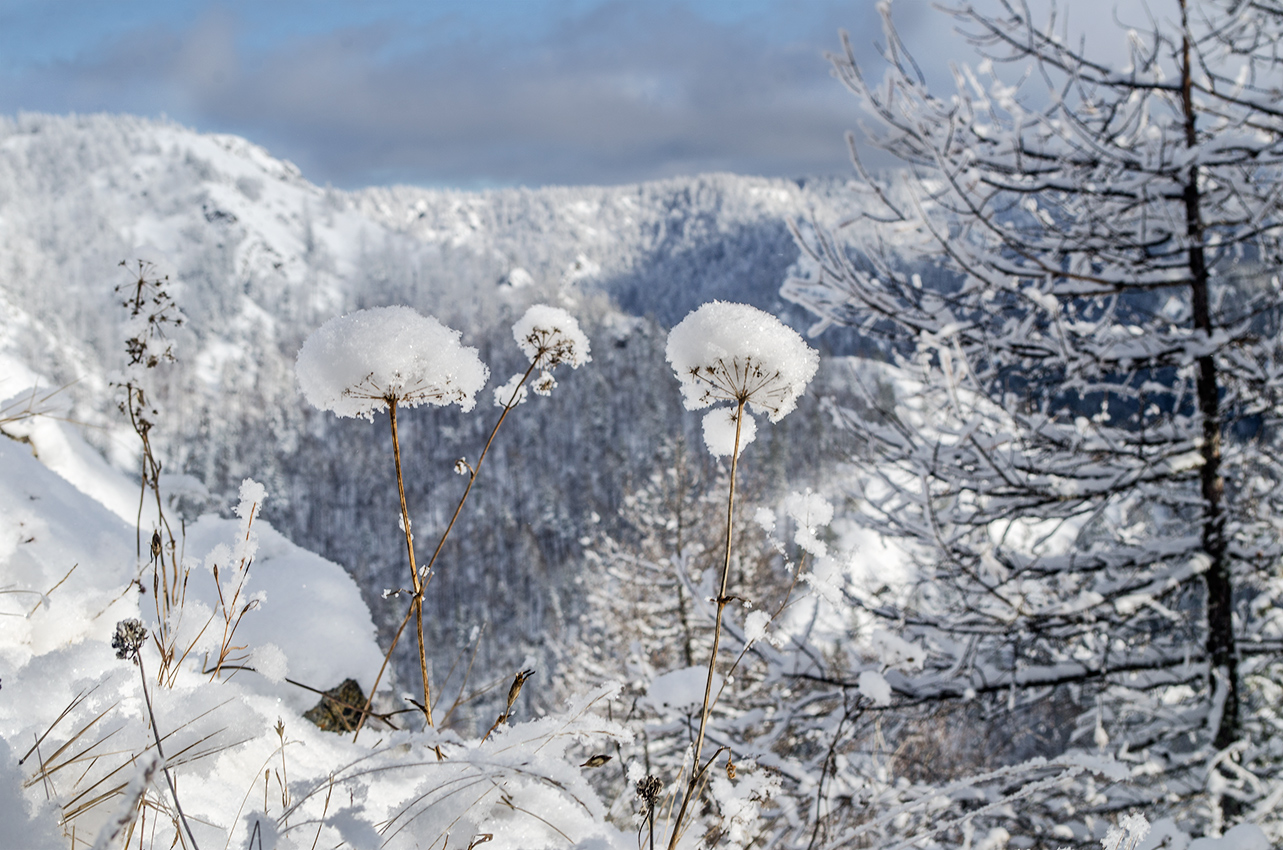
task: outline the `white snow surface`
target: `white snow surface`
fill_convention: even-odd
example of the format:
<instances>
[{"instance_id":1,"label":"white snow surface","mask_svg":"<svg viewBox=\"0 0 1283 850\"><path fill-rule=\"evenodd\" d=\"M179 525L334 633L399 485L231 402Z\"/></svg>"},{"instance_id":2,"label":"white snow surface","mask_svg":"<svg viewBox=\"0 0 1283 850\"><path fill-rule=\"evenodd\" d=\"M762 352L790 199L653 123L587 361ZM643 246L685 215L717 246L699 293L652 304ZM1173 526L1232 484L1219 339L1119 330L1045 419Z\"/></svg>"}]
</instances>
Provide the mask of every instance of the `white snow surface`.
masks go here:
<instances>
[{"instance_id":1,"label":"white snow surface","mask_svg":"<svg viewBox=\"0 0 1283 850\"><path fill-rule=\"evenodd\" d=\"M321 410L331 410L340 416L372 419L375 412L387 409L390 397L400 406L458 404L465 412L475 405L475 396L489 378L488 369L479 359L475 348L462 346L459 333L409 307L395 306L358 311L329 320L308 338L297 355L297 372L300 388L309 402Z\"/></svg>"},{"instance_id":2,"label":"white snow surface","mask_svg":"<svg viewBox=\"0 0 1283 850\"><path fill-rule=\"evenodd\" d=\"M568 704L564 713L500 729L485 742L381 730L359 742L315 727L300 715L319 700L315 693L285 679L325 690L352 676L367 689L382 659L369 614L353 581L339 566L290 543L256 514L268 494L260 484L246 481L237 520L207 516L188 526L183 544L190 569L179 634L193 635L216 609L218 588L199 562L218 563L224 583L237 558L246 559L247 587L256 601L234 634L247 665L220 678L201 672L223 629L217 614L169 685L156 683L157 655L150 639L141 649L151 699L183 805L201 846L245 846L252 823L281 850L311 847L319 832L321 845L361 848L427 846L453 828L494 834L493 848L561 847L567 834L579 846L626 848L628 838L605 823L605 809L577 764L583 756L565 751L572 745L605 746L604 735L626 742L630 733L596 715L618 686L604 686ZM42 850L66 846L72 826L86 845L126 820L130 780L155 752L138 667L117 657L109 643L118 621L137 617L154 633L156 616L152 595L140 593L133 579L150 575L136 560L135 528L41 463L24 443L0 438L0 767L0 846ZM249 791L277 767L288 771L288 801L277 788L267 801ZM60 806L105 790L110 792L60 825ZM169 807L168 785L156 775L146 792L156 806ZM173 824L161 817L155 825L154 846L169 846ZM449 760L439 764L428 747L436 742L448 748ZM86 746L99 758L65 761ZM330 789L345 805L326 807Z\"/></svg>"},{"instance_id":3,"label":"white snow surface","mask_svg":"<svg viewBox=\"0 0 1283 850\"><path fill-rule=\"evenodd\" d=\"M745 400L754 411L767 415L775 423L796 407L796 401L818 370L819 356L798 334L771 315L750 305L713 301L696 308L673 329L668 336L666 356L680 383L684 404L688 410L696 410L720 402Z\"/></svg>"}]
</instances>

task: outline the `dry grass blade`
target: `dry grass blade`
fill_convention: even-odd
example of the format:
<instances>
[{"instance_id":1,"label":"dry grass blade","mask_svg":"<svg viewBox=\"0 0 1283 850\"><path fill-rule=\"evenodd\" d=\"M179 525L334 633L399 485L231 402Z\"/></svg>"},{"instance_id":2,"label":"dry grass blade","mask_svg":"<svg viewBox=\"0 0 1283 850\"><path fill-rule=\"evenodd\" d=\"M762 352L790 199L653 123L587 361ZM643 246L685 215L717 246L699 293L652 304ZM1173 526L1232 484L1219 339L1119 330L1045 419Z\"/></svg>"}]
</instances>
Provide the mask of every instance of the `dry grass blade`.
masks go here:
<instances>
[{"instance_id":1,"label":"dry grass blade","mask_svg":"<svg viewBox=\"0 0 1283 850\"><path fill-rule=\"evenodd\" d=\"M41 770L23 783L24 787L30 787L50 776L68 765L76 762L89 752L118 732L118 728L91 744L87 748L59 763L53 764L66 750L87 733L120 703L116 702L106 708L78 730L46 759L42 759ZM38 747L44 736L42 737L19 763L23 763L30 754ZM65 718L65 713L59 719Z\"/></svg>"},{"instance_id":2,"label":"dry grass blade","mask_svg":"<svg viewBox=\"0 0 1283 850\"><path fill-rule=\"evenodd\" d=\"M17 761L21 766L31 756L50 733L87 698L95 692L101 683L96 683L92 688L80 691L62 711L59 715L26 753Z\"/></svg>"},{"instance_id":3,"label":"dry grass blade","mask_svg":"<svg viewBox=\"0 0 1283 850\"><path fill-rule=\"evenodd\" d=\"M49 598L71 575L79 565L78 562L73 564L64 576L60 579L46 592L40 595L41 597L33 607L27 613L28 618L35 614L42 604L46 604Z\"/></svg>"}]
</instances>

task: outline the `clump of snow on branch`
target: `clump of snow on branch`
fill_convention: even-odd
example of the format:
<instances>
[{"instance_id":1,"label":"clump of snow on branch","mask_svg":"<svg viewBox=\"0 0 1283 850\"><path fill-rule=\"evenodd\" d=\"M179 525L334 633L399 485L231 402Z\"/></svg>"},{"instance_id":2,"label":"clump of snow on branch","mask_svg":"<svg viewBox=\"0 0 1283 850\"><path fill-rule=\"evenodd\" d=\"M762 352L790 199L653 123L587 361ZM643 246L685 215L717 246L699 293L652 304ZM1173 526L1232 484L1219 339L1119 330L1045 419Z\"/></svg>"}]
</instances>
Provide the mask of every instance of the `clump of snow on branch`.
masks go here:
<instances>
[{"instance_id":1,"label":"clump of snow on branch","mask_svg":"<svg viewBox=\"0 0 1283 850\"><path fill-rule=\"evenodd\" d=\"M308 401L319 409L330 410L342 417L362 417L371 421L375 412L387 409L390 402L409 407L425 403L437 405L458 404L465 412L474 406L476 393L484 386L489 373L474 349L460 344L460 333L408 307L397 306L358 311L330 320L309 337L299 352L296 369L299 385Z\"/></svg>"},{"instance_id":2,"label":"clump of snow on branch","mask_svg":"<svg viewBox=\"0 0 1283 850\"><path fill-rule=\"evenodd\" d=\"M857 685L861 695L867 698L878 706L887 706L891 704L892 698L892 688L882 674L873 670L864 670L858 676Z\"/></svg>"},{"instance_id":3,"label":"clump of snow on branch","mask_svg":"<svg viewBox=\"0 0 1283 850\"><path fill-rule=\"evenodd\" d=\"M828 555L827 544L817 538L818 529L830 525L834 514L833 505L822 496L808 489L805 493L794 492L785 499L784 510L798 524L794 539L797 545L817 558L822 558Z\"/></svg>"},{"instance_id":4,"label":"clump of snow on branch","mask_svg":"<svg viewBox=\"0 0 1283 850\"><path fill-rule=\"evenodd\" d=\"M777 634L771 634L768 630L773 618L768 612L761 610L755 610L748 613L745 618L744 631L745 640L750 643L764 639L774 646L780 649L784 644L784 638Z\"/></svg>"},{"instance_id":5,"label":"clump of snow on branch","mask_svg":"<svg viewBox=\"0 0 1283 850\"><path fill-rule=\"evenodd\" d=\"M694 411L721 402L745 402L756 412L765 414L775 423L795 408L797 399L818 370L819 354L804 342L801 336L768 313L748 305L715 301L702 305L681 321L669 334L666 355L680 382L685 408Z\"/></svg>"},{"instance_id":6,"label":"clump of snow on branch","mask_svg":"<svg viewBox=\"0 0 1283 850\"><path fill-rule=\"evenodd\" d=\"M758 836L761 826L762 805L777 792L781 784L779 776L760 769L750 761L737 766L738 781L732 781L731 777L715 776L711 782L711 795L718 805L722 818L723 835L721 839L727 847L742 848L750 846Z\"/></svg>"},{"instance_id":7,"label":"clump of snow on branch","mask_svg":"<svg viewBox=\"0 0 1283 850\"><path fill-rule=\"evenodd\" d=\"M871 636L871 644L879 660L885 667L909 670L922 670L926 654L921 642L912 643L886 630L875 629Z\"/></svg>"},{"instance_id":8,"label":"clump of snow on branch","mask_svg":"<svg viewBox=\"0 0 1283 850\"><path fill-rule=\"evenodd\" d=\"M527 389L523 381L523 375L519 373L514 375L504 384L494 389L494 404L499 407L514 407L526 401L528 397Z\"/></svg>"},{"instance_id":9,"label":"clump of snow on branch","mask_svg":"<svg viewBox=\"0 0 1283 850\"><path fill-rule=\"evenodd\" d=\"M512 327L513 337L531 364L532 369L540 372L531 382L530 387L538 395L548 396L558 384L552 374L553 368L564 364L576 369L591 360L589 342L575 318L563 309L541 304L532 306ZM527 400L526 379L528 372L513 375L506 384L496 389L494 399L497 407L512 408Z\"/></svg>"},{"instance_id":10,"label":"clump of snow on branch","mask_svg":"<svg viewBox=\"0 0 1283 850\"><path fill-rule=\"evenodd\" d=\"M1110 826L1107 831L1106 836L1101 842L1103 850L1129 850L1137 845L1150 832L1150 825L1147 819L1141 814L1129 814L1121 818L1117 826Z\"/></svg>"}]
</instances>

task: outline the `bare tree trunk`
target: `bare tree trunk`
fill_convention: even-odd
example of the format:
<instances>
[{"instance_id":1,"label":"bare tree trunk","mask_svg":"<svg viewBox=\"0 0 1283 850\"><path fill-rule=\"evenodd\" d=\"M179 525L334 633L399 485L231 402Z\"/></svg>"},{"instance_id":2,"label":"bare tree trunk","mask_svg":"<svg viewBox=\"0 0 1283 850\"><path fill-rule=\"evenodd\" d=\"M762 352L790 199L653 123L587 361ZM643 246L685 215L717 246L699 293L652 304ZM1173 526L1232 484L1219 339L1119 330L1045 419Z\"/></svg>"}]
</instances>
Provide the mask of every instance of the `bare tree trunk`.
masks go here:
<instances>
[{"instance_id":1,"label":"bare tree trunk","mask_svg":"<svg viewBox=\"0 0 1283 850\"><path fill-rule=\"evenodd\" d=\"M1223 750L1239 738L1239 679L1233 630L1233 588L1225 536L1224 482L1221 470L1221 417L1219 399L1220 384L1214 357L1209 353L1198 358L1197 397L1202 420L1202 431L1200 483L1204 509L1202 547L1211 562L1203 577L1206 583L1208 628L1206 646L1213 674L1212 686L1217 688L1216 675L1223 676L1226 694L1219 723L1215 731L1214 746ZM1192 165L1183 191L1189 247L1189 265L1194 328L1210 336L1213 330L1209 294L1209 277L1203 245L1204 237L1198 167ZM1187 146L1193 148L1197 142L1192 92L1191 47L1185 0L1180 0L1183 33L1182 56L1182 101Z\"/></svg>"}]
</instances>

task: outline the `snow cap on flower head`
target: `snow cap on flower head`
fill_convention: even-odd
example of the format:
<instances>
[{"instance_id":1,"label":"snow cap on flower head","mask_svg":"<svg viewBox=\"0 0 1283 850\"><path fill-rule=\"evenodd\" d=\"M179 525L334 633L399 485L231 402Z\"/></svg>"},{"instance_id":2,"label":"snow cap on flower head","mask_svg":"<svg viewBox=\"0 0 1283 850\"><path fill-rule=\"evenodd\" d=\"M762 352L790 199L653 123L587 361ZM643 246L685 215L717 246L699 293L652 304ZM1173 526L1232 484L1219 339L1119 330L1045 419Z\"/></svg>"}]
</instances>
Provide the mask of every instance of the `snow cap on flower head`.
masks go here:
<instances>
[{"instance_id":1,"label":"snow cap on flower head","mask_svg":"<svg viewBox=\"0 0 1283 850\"><path fill-rule=\"evenodd\" d=\"M563 364L576 368L591 360L588 340L573 316L563 309L541 304L532 306L512 327L513 336L523 352L536 368L544 370Z\"/></svg>"},{"instance_id":2,"label":"snow cap on flower head","mask_svg":"<svg viewBox=\"0 0 1283 850\"><path fill-rule=\"evenodd\" d=\"M685 407L691 411L726 401L739 406L741 402L775 422L795 408L797 400L818 369L818 353L807 345L799 335L770 314L748 305L715 301L704 304L681 321L669 334L666 353L679 381ZM740 452L756 435L756 422L746 410L741 410L739 419L734 409L722 408L711 411L704 419L704 439L713 455L730 455L738 442Z\"/></svg>"},{"instance_id":3,"label":"snow cap on flower head","mask_svg":"<svg viewBox=\"0 0 1283 850\"><path fill-rule=\"evenodd\" d=\"M797 399L818 370L819 354L804 342L801 336L768 313L748 305L714 301L700 306L680 322L669 334L666 355L680 382L685 406L691 411L722 401L739 402L742 397L755 412L766 414L774 423L795 408Z\"/></svg>"},{"instance_id":4,"label":"snow cap on flower head","mask_svg":"<svg viewBox=\"0 0 1283 850\"><path fill-rule=\"evenodd\" d=\"M331 410L340 416L372 419L375 412L387 409L390 398L400 406L458 404L465 412L475 405L475 395L488 380L488 370L478 357L476 349L460 344L460 333L403 305L362 310L329 320L308 338L299 353L295 371L306 400L321 410Z\"/></svg>"},{"instance_id":5,"label":"snow cap on flower head","mask_svg":"<svg viewBox=\"0 0 1283 850\"><path fill-rule=\"evenodd\" d=\"M532 306L511 328L514 338L529 361L540 372L527 384L538 395L549 396L558 384L550 370L564 364L576 369L591 359L589 342L575 318L563 309L541 304ZM516 373L504 385L495 389L495 406L509 408L514 407L528 399L524 373Z\"/></svg>"}]
</instances>

